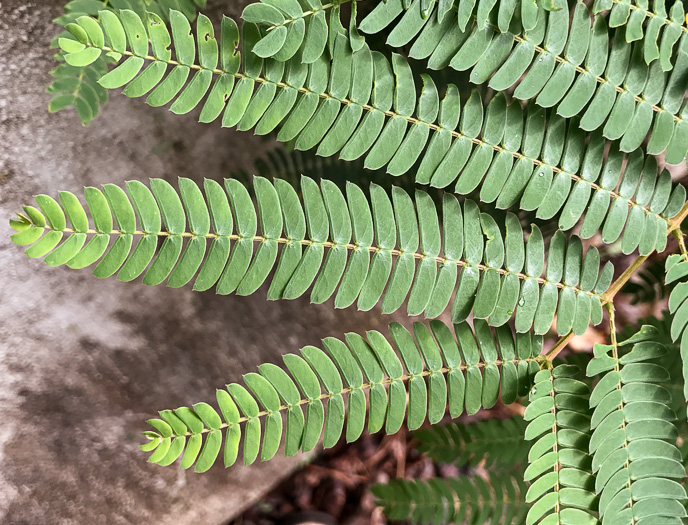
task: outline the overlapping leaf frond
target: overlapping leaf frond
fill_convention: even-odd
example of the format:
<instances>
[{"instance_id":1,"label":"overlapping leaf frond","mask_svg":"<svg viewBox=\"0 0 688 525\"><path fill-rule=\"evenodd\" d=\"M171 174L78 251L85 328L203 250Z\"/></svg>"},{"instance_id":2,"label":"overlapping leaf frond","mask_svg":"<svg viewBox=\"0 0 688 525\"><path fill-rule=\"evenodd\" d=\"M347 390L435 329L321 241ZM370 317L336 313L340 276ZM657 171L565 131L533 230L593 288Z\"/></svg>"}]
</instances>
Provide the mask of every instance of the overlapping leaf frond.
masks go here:
<instances>
[{"instance_id":1,"label":"overlapping leaf frond","mask_svg":"<svg viewBox=\"0 0 688 525\"><path fill-rule=\"evenodd\" d=\"M417 38L418 42L413 51L417 53L426 45L434 50L438 44L437 38L448 38L442 45L449 48L460 36L465 40L470 34L482 31L478 52L488 50L506 52L494 42L503 34L508 34L519 43L525 32L536 30L538 23L547 25L546 11L566 10L550 0L538 2L479 0L389 0L378 2L373 12L362 21L362 32L376 33L386 28L389 32L388 44L394 47L402 47ZM330 26L337 32L347 33L339 18L340 2L322 4L319 0L309 0L307 8L302 8L296 0L287 0L281 3L263 0L247 8L242 18L266 26L266 35L259 49L263 57L279 55L283 59L292 58L301 45L306 56L305 61L310 63L325 50L330 35ZM626 26L621 36L628 44L639 41L642 48L642 57L648 66L659 58L662 70L667 71L674 67L671 60L678 40L688 30L684 24L684 8L680 1L675 2L668 15L664 1L653 2L653 9L649 10L647 1L597 0L592 7L592 14L608 13L607 24L613 28ZM355 23L350 19L348 24L348 35L354 48L361 39ZM356 0L352 4L352 20L356 15ZM283 47L293 51L286 53ZM275 30L279 35L270 35Z\"/></svg>"},{"instance_id":2,"label":"overlapping leaf frond","mask_svg":"<svg viewBox=\"0 0 688 525\"><path fill-rule=\"evenodd\" d=\"M407 313L435 318L448 307L453 293L452 322L464 321L470 314L500 327L514 315L517 332L547 333L556 313L558 333L583 333L591 320L596 324L602 320L602 298L611 281L614 267L608 262L600 273L599 252L592 246L584 258L581 240L558 232L550 242L545 278L541 277L545 264L545 245L539 229L534 225L526 243L518 217L507 214L505 235L491 216L481 212L474 202L466 199L462 210L457 198L445 193L441 213L443 230L435 203L426 192L416 191L415 202L401 189L393 187L392 198L380 187L371 183L370 204L358 186L348 182L345 196L335 184L323 179L320 188L314 180L303 176L301 184L302 202L293 187L284 181L255 177L256 206L242 183L226 178L224 187L211 180L205 180L205 196L191 179L179 179L180 193L162 179L151 179L151 190L139 181L128 181L125 191L113 184L84 190L93 225L74 193L60 192L60 204L47 195L35 196L40 210L29 206L13 225L19 231L12 238L16 244L31 245L26 252L29 257L45 257L46 265L82 268L100 260L93 273L100 278L116 274L119 280L130 281L142 274L144 284L180 287L194 279L194 290L206 290L215 285L217 293L247 295L256 291L278 264L267 297L271 299L293 299L304 294L312 285L311 302L320 303L335 295L335 307L344 308L356 302L360 310L371 310L381 298L383 313L395 312L408 297ZM139 241L132 252L134 237ZM65 213L72 227L67 228Z\"/></svg>"},{"instance_id":3,"label":"overlapping leaf frond","mask_svg":"<svg viewBox=\"0 0 688 525\"><path fill-rule=\"evenodd\" d=\"M478 475L460 477L451 479L433 478L426 481L416 480L394 480L387 484L378 484L372 488L373 494L377 497L376 504L382 508L385 515L392 521L408 521L413 524L488 523L501 523L513 525L524 524L527 508L523 501L526 490L525 483L518 477L490 474L487 480Z\"/></svg>"},{"instance_id":4,"label":"overlapping leaf frond","mask_svg":"<svg viewBox=\"0 0 688 525\"><path fill-rule=\"evenodd\" d=\"M465 423L459 421L420 430L414 433L414 437L419 443L417 448L435 461L473 467L484 461L487 468L497 466L510 468L527 460L529 445L523 438L526 426L525 420L520 415L507 419L488 419L477 422ZM502 398L502 402L508 405L515 401L515 398Z\"/></svg>"},{"instance_id":5,"label":"overlapping leaf frond","mask_svg":"<svg viewBox=\"0 0 688 525\"><path fill-rule=\"evenodd\" d=\"M390 0L379 3L360 25L361 32L371 34L388 31L387 43L396 48L414 42L409 53L412 58L427 59L431 70L449 66L460 71L472 69L470 79L474 84L488 83L497 92L516 87L515 97L524 100L533 99L542 107L558 106L556 112L566 118L582 113L581 127L588 131L601 128L605 137L620 141L620 150L629 152L638 148L650 131L649 153L657 154L667 149L666 160L674 165L682 162L688 149L688 129L683 122L688 110L683 103L688 65L688 31L684 25L684 9L681 1L675 1L668 19L663 0L655 2L653 13L647 10L647 4L608 0L595 2L592 12L583 2L577 2L570 14L567 7L546 13L543 8L554 8L551 2L518 2L505 2L465 0L443 2L432 0ZM257 48L261 57L273 56L282 43L290 42L293 56L302 40L310 61L312 41L318 40L317 53L322 53L327 43L328 29L323 6L304 12L298 8L289 13L266 3L254 3L246 9L244 18L265 25L266 33ZM364 44L352 21L348 36L354 50ZM329 17L334 32L347 32L340 22L337 5ZM311 34L304 21L312 12L318 20ZM610 45L608 27L619 27ZM612 9L608 16L591 15ZM645 32L643 23L646 18L650 19Z\"/></svg>"},{"instance_id":6,"label":"overlapping leaf frond","mask_svg":"<svg viewBox=\"0 0 688 525\"><path fill-rule=\"evenodd\" d=\"M360 31L370 34L386 30L390 32L386 43L394 47L404 46L417 38L417 53L421 48L430 47L428 54L433 52L441 39L445 55L435 68L447 66L464 41L472 37L472 45L476 53L474 65L488 48L500 54L494 59L503 61L509 52L507 36L517 42L530 39L532 45L539 47L551 24L558 24L558 41L551 40L535 52L553 53L576 66L582 63L590 45L596 53L607 54L608 41L591 41L588 32L582 22L587 21L588 31L599 19L612 28L622 27L617 37L623 44L640 43L640 57L648 66L658 60L662 71L672 70L678 42L688 31L685 25L684 8L680 1L675 1L668 16L664 1L653 2L653 11L648 10L648 1L597 0L590 10L582 1L569 8L567 4L555 6L552 1L534 2L503 2L460 0L456 2L392 0L378 3L376 7L360 24ZM569 36L576 38L575 43L583 46L577 53L584 54L577 63L570 59L577 57L570 46L565 50L568 26L564 27L560 19L577 21L579 25ZM497 45L495 40L503 37L504 43ZM533 41L534 34L539 36L539 41ZM480 38L475 37L481 31ZM642 24L647 19L649 24Z\"/></svg>"},{"instance_id":7,"label":"overlapping leaf frond","mask_svg":"<svg viewBox=\"0 0 688 525\"><path fill-rule=\"evenodd\" d=\"M461 26L461 4L473 7L474 0L459 1L459 26L454 17L446 17L440 23L439 10L424 19L420 14L421 0L416 1L389 33L387 43L393 46L403 46L418 38L410 51L411 58L428 59L428 68L439 69L449 66L460 71L471 70L470 79L474 84L486 83L497 92L515 88L514 97L523 100L533 99L541 107L556 107L557 114L567 118L581 114L580 127L588 132L599 128L607 139L620 140L619 149L628 152L639 149L649 131L651 139L647 147L649 153L658 154L666 150L666 161L671 164L681 164L688 150L688 104L684 103L688 73L688 33L683 25L683 4L678 0L672 9L672 19L666 27L658 48L657 33L665 16L653 13L644 41L642 29L642 9L634 9L633 23L617 29L611 43L606 18L598 14L593 20L589 8L582 2L577 2L570 15L567 7L541 14L536 25L521 35L491 25L481 26L481 18L465 27ZM389 0L378 5L359 26L363 33L376 33L390 28L403 10L402 0ZM630 1L618 2L609 17L609 25L618 26L624 23L619 10L630 11ZM516 2L497 2L499 6L513 6ZM492 6L496 2L481 2ZM535 2L522 2L532 6Z\"/></svg>"},{"instance_id":8,"label":"overlapping leaf frond","mask_svg":"<svg viewBox=\"0 0 688 525\"><path fill-rule=\"evenodd\" d=\"M154 106L166 104L178 96L169 109L178 113L189 112L210 91L201 111L202 122L216 120L224 110L222 124L267 134L281 124L278 140L295 140L296 149L309 149L318 145L317 154L327 157L338 152L347 161L365 156L364 166L372 170L385 167L393 176L408 172L417 162L416 182L443 188L455 182L454 191L466 195L481 186L480 199L505 209L517 205L526 210L537 210L538 218L549 219L559 214L560 229L571 230L585 213L581 234L586 239L602 228L605 242L614 242L626 228L634 233L623 237L622 249L626 254L639 247L642 255L665 247L667 218L679 211L685 199L685 188L672 185L669 172L659 173L656 161L637 150L627 157L614 143L605 162L605 141L598 131L587 138L574 118L567 126L566 120L532 104L525 115L519 103L508 104L500 93L485 107L477 91L461 106L458 90L450 84L442 101L431 77L423 75L424 84L416 105L416 87L409 65L400 55L394 55L391 66L380 53L371 53L366 44L353 54L346 37L338 36L331 72L325 57L308 66L293 58L285 64L271 59L264 61L249 51L243 53L243 73L239 73L241 58L233 53L239 38L236 24L225 17L220 42L221 69L217 69L218 49L209 20L201 15L198 24L200 65L195 64L195 41L183 16L172 16L173 40L160 20L149 16L147 32L138 16L124 10L121 21L113 15L107 19L106 30L122 40L113 49L132 55L100 81L108 88L128 84L125 94L138 97L153 89L147 101ZM102 31L94 24L91 37L84 31L82 47L67 55L67 61L91 60L105 49ZM244 49L250 49L260 34L255 25L244 24ZM127 52L127 32L141 35ZM169 45L174 40L178 60L172 60ZM155 57L148 56L147 34L151 40ZM197 70L189 84L182 90L192 68ZM153 62L139 74L147 59ZM169 64L175 66L163 81ZM211 90L213 74L218 76Z\"/></svg>"},{"instance_id":9,"label":"overlapping leaf frond","mask_svg":"<svg viewBox=\"0 0 688 525\"><path fill-rule=\"evenodd\" d=\"M55 79L46 91L54 95L49 105L49 112L55 112L74 106L83 125L89 124L98 114L102 105L107 102L107 90L99 84L100 78L107 72L109 63L114 62L103 55L91 64L77 67L64 63L64 50L54 56L60 64L50 73ZM197 7L205 7L206 0L73 0L65 5L63 14L53 21L62 26L77 24L80 17L84 16L97 18L99 11L105 9L115 12L121 9L133 10L141 17L145 18L147 12L155 13L167 22L170 9L181 11L190 20L195 19ZM59 39L64 38L70 40L76 39L69 31L65 30L53 38L50 48L59 49Z\"/></svg>"},{"instance_id":10,"label":"overlapping leaf frond","mask_svg":"<svg viewBox=\"0 0 688 525\"><path fill-rule=\"evenodd\" d=\"M594 408L591 424L590 452L593 456L592 469L595 474L595 491L599 496L599 510L603 523L636 524L674 523L678 525L687 514L683 505L687 495L680 483L686 475L680 452L676 447L677 432L673 422L676 417L671 407L671 393L662 386L670 379L668 372L655 361L666 353L665 347L657 342L658 333L655 327L645 325L637 334L616 345L594 345L594 357L587 369L587 376L601 376L590 398L590 406Z\"/></svg>"},{"instance_id":11,"label":"overlapping leaf frond","mask_svg":"<svg viewBox=\"0 0 688 525\"><path fill-rule=\"evenodd\" d=\"M670 334L673 342L680 341L680 352L682 359L683 366L684 390L684 399L688 400L688 366L688 337L685 330L688 320L688 281L688 256L685 254L680 255L674 254L668 257L666 261L666 271L665 282L666 286L676 283L669 296L669 310L672 315L671 320Z\"/></svg>"},{"instance_id":12,"label":"overlapping leaf frond","mask_svg":"<svg viewBox=\"0 0 688 525\"><path fill-rule=\"evenodd\" d=\"M475 334L466 323L454 325L454 335L448 326L438 321L430 321L430 328L420 323L413 324L415 339L408 330L396 322L389 326L395 349L379 331L367 331L367 340L356 334L347 334L344 342L334 338L322 340L326 352L311 346L303 348L300 355L288 354L282 357L290 375L274 364L262 364L255 373L244 375L245 385L231 384L216 393L220 414L206 403L160 412L161 419L148 420L154 429L145 433L150 441L141 448L152 452L149 461L168 466L182 455L182 469L194 465L197 472L207 471L217 459L224 438L224 466L235 463L242 441L244 463L252 464L260 454L261 460L268 460L275 455L282 441L283 420L287 419L284 436L286 456L313 449L323 434L324 447L333 447L341 437L346 419L346 439L353 442L362 434L366 419L369 432L397 433L405 420L409 429L416 429L427 419L432 423L439 421L448 409L453 418L464 412L475 413L481 408L494 406L500 396L511 396L530 388L532 376L538 368L537 360L542 348L542 339L528 334L513 334L508 327Z\"/></svg>"},{"instance_id":13,"label":"overlapping leaf frond","mask_svg":"<svg viewBox=\"0 0 688 525\"><path fill-rule=\"evenodd\" d=\"M581 372L578 367L570 365L559 365L552 370L544 369L535 376L535 384L529 396L530 402L523 417L529 422L525 434L527 440L536 440L531 447L528 458L529 464L524 477L530 484L525 500L531 505L527 517L527 524L543 523L581 525L598 523L596 518L597 498L594 491L595 479L591 471L591 457L588 453L590 438L590 412L589 405L590 391L588 385L574 378Z\"/></svg>"},{"instance_id":14,"label":"overlapping leaf frond","mask_svg":"<svg viewBox=\"0 0 688 525\"><path fill-rule=\"evenodd\" d=\"M675 1L667 14L666 6L670 3L659 0L652 0L652 9L650 9L648 0L596 0L593 4L593 13L597 14L609 10L609 27L615 27L626 26L625 38L627 42L642 40L644 47L644 60L649 64L658 58L662 61L663 69L669 66L669 60L676 42L688 32L684 11L684 7L680 1Z\"/></svg>"}]
</instances>

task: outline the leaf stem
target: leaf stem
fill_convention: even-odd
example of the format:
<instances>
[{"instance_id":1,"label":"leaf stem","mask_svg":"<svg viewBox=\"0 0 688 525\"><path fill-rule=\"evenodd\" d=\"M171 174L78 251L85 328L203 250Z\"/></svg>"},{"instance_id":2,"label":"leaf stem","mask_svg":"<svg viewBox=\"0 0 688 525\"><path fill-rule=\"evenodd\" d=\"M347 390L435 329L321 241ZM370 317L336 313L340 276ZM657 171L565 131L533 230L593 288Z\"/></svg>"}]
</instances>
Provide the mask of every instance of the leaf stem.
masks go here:
<instances>
[{"instance_id":1,"label":"leaf stem","mask_svg":"<svg viewBox=\"0 0 688 525\"><path fill-rule=\"evenodd\" d=\"M385 249L378 246L366 246L355 243L343 244L331 241L316 241L309 239L271 238L260 235L256 235L250 239L256 243L275 242L279 244L287 244L298 243L304 246L319 245L329 249L337 247L343 247L349 251L355 251L365 249L374 254L381 252L387 252L396 257L411 256L417 260L433 259L441 266L447 264L455 264L459 267L464 268L470 267L475 268L482 272L493 271L503 275L515 275L520 281L533 280L540 285L551 284L560 289L572 288L576 293L584 293L592 297L598 297L603 301L603 295L587 290L582 290L577 286L566 285L562 282L553 282L541 277L532 276L519 272L513 272L503 268L492 267L482 263L472 264L460 259L455 260L444 256L433 256L418 252L411 252L399 249ZM139 230L132 232L126 232L119 230L113 230L108 233L92 229L82 232L77 232L72 228L65 228L58 231L47 224L41 228L51 231L55 231L72 234L77 233L115 235L138 235L143 236L154 235L161 237L203 238L207 240L214 240L221 237L233 242L248 238L238 234L222 235L211 233L201 235L190 232L184 232L175 234L165 231L161 231L154 234ZM33 223L30 219L26 218L33 226L42 227Z\"/></svg>"},{"instance_id":2,"label":"leaf stem","mask_svg":"<svg viewBox=\"0 0 688 525\"><path fill-rule=\"evenodd\" d=\"M602 294L603 300L603 305L607 306L608 312L611 305L613 313L613 299L626 283L638 270L651 254L646 255L637 257L625 271L612 284L606 292ZM674 232L679 231L682 222L688 215L688 200L683 206L676 216L669 220L667 235L674 235ZM572 338L574 334L571 333L561 338L551 350L546 355L547 359L552 360L564 349ZM613 329L611 335L613 341L617 338ZM612 317L610 314L610 323L612 323Z\"/></svg>"}]
</instances>

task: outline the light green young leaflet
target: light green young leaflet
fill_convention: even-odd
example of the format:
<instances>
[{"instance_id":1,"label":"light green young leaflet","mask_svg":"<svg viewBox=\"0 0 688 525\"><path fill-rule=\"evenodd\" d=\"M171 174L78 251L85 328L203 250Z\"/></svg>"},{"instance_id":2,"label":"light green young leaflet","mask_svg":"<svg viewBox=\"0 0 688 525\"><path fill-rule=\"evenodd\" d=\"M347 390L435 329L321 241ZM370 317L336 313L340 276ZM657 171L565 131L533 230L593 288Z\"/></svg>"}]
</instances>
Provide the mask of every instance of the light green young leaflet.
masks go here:
<instances>
[{"instance_id":1,"label":"light green young leaflet","mask_svg":"<svg viewBox=\"0 0 688 525\"><path fill-rule=\"evenodd\" d=\"M452 320L457 323L468 318L487 319L492 326L502 326L514 317L517 332L547 333L556 315L556 332L582 334L591 322L601 322L603 296L614 274L611 262L601 270L598 250L592 246L584 256L580 238L557 232L550 243L545 271L545 244L539 228L533 224L527 242L517 216L508 213L503 231L489 214L481 213L476 203L468 199L461 206L455 196L445 193L440 210L426 192L416 191L414 200L404 191L394 186L390 196L380 187L371 183L370 202L355 184L347 183L345 195L334 183L301 177L301 198L288 182L255 177L255 205L243 183L227 178L223 186L209 179L204 182L205 197L193 180L179 179L179 193L163 179L151 179L150 189L139 181L127 182L126 191L116 185L86 188L85 195L92 221L74 193L59 192L60 203L46 195L35 196L39 209L27 205L13 226L18 232L11 237L14 243L27 246L28 257L42 257L49 266L65 265L77 269L97 263L93 272L99 279L116 274L120 281L130 281L143 274L143 284L180 287L194 280L194 290L206 290L214 286L218 294L253 294L275 270L268 292L268 299L295 299L310 290L311 302L321 303L332 297L338 309L355 304L359 310L369 310L381 301L382 313L392 313L405 303L408 314L435 318L451 305Z\"/></svg>"},{"instance_id":2,"label":"light green young leaflet","mask_svg":"<svg viewBox=\"0 0 688 525\"><path fill-rule=\"evenodd\" d=\"M605 243L618 239L627 224L635 234L623 237L622 250L627 254L639 248L642 255L665 248L667 220L679 210L686 198L682 185L673 188L668 171L660 173L655 161L638 150L625 156L614 143L605 163L604 154L606 143L599 130L587 138L573 118L568 125L562 117L548 113L532 103L525 113L517 103L508 104L500 93L486 107L477 91L461 106L457 89L450 85L442 101L433 80L425 74L419 98L410 68L403 58L394 54L391 65L380 53L371 53L366 44L354 53L345 37L338 36L331 70L323 57L310 66L293 59L286 63L262 59L251 53L233 54L240 35L232 19L224 18L219 50L209 21L201 15L198 22L199 64L194 64L194 39L187 21L181 15L172 17L174 40L161 21L151 15L147 27L155 56L149 56L143 42L136 41L140 52L126 50L126 38L118 44L119 51L130 56L100 81L111 88L127 84L125 94L138 97L152 90L147 102L162 106L177 97L170 109L178 114L192 110L210 90L201 112L201 121L212 121L223 113L222 124L265 134L280 126L278 140L295 140L296 149L317 148L318 155L329 156L338 152L346 161L365 156L364 166L373 170L385 166L392 175L406 174L418 161L417 182L444 188L456 181L454 190L464 195L481 186L480 199L505 209L517 205L547 220L560 213L559 225L564 231L573 228L585 213L581 235L586 239L602 228ZM260 34L254 24L244 24L244 49L250 49ZM132 12L121 12L134 31L145 34L143 22ZM185 64L171 59L169 45L174 41ZM114 36L122 24L114 15L107 21ZM96 49L88 39L84 50L73 54L80 60L82 53ZM183 87L192 70L196 72L187 86ZM138 75L147 60L153 62ZM169 65L175 66L162 80Z\"/></svg>"},{"instance_id":3,"label":"light green young leaflet","mask_svg":"<svg viewBox=\"0 0 688 525\"><path fill-rule=\"evenodd\" d=\"M182 455L181 467L186 469L195 464L196 473L206 471L217 459L224 440L223 464L227 467L235 463L242 440L244 464L252 464L260 456L262 461L272 459L284 437L286 456L292 456L300 450L309 451L322 439L325 449L334 446L345 432L347 442L357 441L367 424L368 432L396 433L404 423L413 431L427 420L436 424L448 411L454 417L494 406L500 396L525 396L539 367L542 338L528 334L513 334L507 326L498 329L499 336L476 341L475 335L466 323L456 324L453 331L440 321L431 321L429 328L421 323L413 323L413 335L399 323L390 324L391 341L377 331L368 331L365 338L350 332L343 341L333 338L323 339L324 350L311 346L303 348L300 353L282 356L288 371L271 364L260 365L257 372L244 375L245 386L231 384L217 392L218 411L206 403L159 412L161 418L147 421L154 428L144 433L149 441L140 448L151 453L149 461L168 466Z\"/></svg>"}]
</instances>

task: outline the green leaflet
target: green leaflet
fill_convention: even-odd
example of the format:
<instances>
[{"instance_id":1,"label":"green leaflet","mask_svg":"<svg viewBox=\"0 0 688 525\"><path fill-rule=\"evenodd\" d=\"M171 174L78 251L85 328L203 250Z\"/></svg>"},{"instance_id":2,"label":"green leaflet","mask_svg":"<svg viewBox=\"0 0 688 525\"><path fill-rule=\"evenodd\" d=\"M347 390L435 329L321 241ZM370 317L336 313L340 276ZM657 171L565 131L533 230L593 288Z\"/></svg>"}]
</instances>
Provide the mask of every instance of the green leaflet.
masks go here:
<instances>
[{"instance_id":1,"label":"green leaflet","mask_svg":"<svg viewBox=\"0 0 688 525\"><path fill-rule=\"evenodd\" d=\"M433 478L424 481L396 479L386 484L378 484L372 487L372 491L376 498L376 503L391 521L408 521L412 523L483 523L487 522L498 523L521 523L528 508L523 503L523 498L526 488L521 480L516 477L500 475L491 472L487 482L480 475L464 476L449 479Z\"/></svg>"},{"instance_id":2,"label":"green leaflet","mask_svg":"<svg viewBox=\"0 0 688 525\"><path fill-rule=\"evenodd\" d=\"M530 403L526 409L524 417L528 424L525 433L526 439L533 442L529 454L527 467L524 477L530 484L525 500L530 504L526 524L533 524L538 522L596 524L597 520L593 513L597 510L597 504L593 490L594 478L590 468L591 458L588 452L588 444L590 440L590 410L588 406L589 390L585 384L575 379L580 371L577 366L565 364L551 369L541 370L535 377L535 384L529 394ZM574 522L567 516L576 512L577 517Z\"/></svg>"},{"instance_id":3,"label":"green leaflet","mask_svg":"<svg viewBox=\"0 0 688 525\"><path fill-rule=\"evenodd\" d=\"M107 72L108 66L116 57L102 55L89 65L77 66L65 62L65 54L61 52L54 56L59 65L50 73L54 80L47 88L47 92L53 95L48 107L50 112L56 112L70 107L74 107L83 125L88 125L98 114L108 98L107 90L98 82ZM154 0L146 2L145 9L143 2L123 0L107 3L87 0L67 3L61 16L54 20L58 25L65 26L67 30L55 36L51 42L50 48L55 49L61 47L60 40L69 40L64 45L74 47L79 41L70 31L77 33L100 46L104 46L104 32L100 24L95 21L102 9L115 13L122 9L131 9L145 22L148 13L150 19L155 18L164 24L169 20L170 2ZM112 47L117 51L123 51L126 45L126 36L122 26L105 32ZM192 0L179 0L175 4L189 20L193 20L200 5ZM113 31L117 31L120 38L115 38Z\"/></svg>"},{"instance_id":4,"label":"green leaflet","mask_svg":"<svg viewBox=\"0 0 688 525\"><path fill-rule=\"evenodd\" d=\"M394 341L389 341L378 331L367 332L367 340L355 334L347 334L346 343L329 337L324 342L325 352L313 346L303 348L300 355L288 354L283 357L288 372L269 364L259 366L258 372L244 375L247 388L233 383L217 393L219 411L207 403L161 412L162 420L152 419L148 423L155 429L144 434L150 441L141 448L151 453L150 461L167 465L183 454L182 467L187 468L196 463L195 471L205 471L217 460L224 440L224 464L229 467L237 458L236 449L243 438L244 461L251 464L259 455L263 461L273 458L282 440L283 419L287 455L293 455L299 448L305 451L314 447L323 435L324 447L332 447L338 442L345 428L348 441L358 438L366 415L366 407L358 403L365 390L370 390L369 426L373 432L385 427L387 433L396 432L406 418L408 426L416 427L436 409L443 415L447 405L456 402L458 380L469 368L465 361L456 361L450 347L458 343L445 324L433 321L432 332L419 322L414 324L416 339L400 324L389 325ZM505 366L518 367L520 371L515 379L528 390L532 382L531 367L541 348L535 337L527 350L529 357L522 359L509 353L491 356L497 380ZM488 382L461 382L462 398L485 397ZM437 378L448 379L451 399L437 394ZM509 338L513 347L515 336L507 329L500 332L501 345ZM466 337L475 337L467 325L455 328ZM490 365L481 361L471 368L479 375L481 366ZM482 339L489 337L496 346L494 337L483 332ZM173 440L174 456L167 455ZM327 412L323 413L323 402L327 403ZM407 388L411 394L407 404ZM420 366L408 366L414 361ZM380 413L379 407L388 407ZM361 382L364 375L368 383Z\"/></svg>"},{"instance_id":5,"label":"green leaflet","mask_svg":"<svg viewBox=\"0 0 688 525\"><path fill-rule=\"evenodd\" d=\"M331 69L323 55L310 65L301 63L297 56L284 62L270 58L263 60L249 50L261 39L259 28L247 22L244 26L243 74L237 70L239 59L234 57L229 68L213 69L218 46L221 51L220 66L231 61L226 57L238 39L236 29L222 32L219 40L202 38L199 70L192 75L184 64L167 70L143 68L139 57L130 57L105 77L108 87L130 82L125 91L134 97L153 89L148 101L153 105L163 105L175 99L170 110L182 114L202 104L201 120L208 123L223 114L222 125L250 129L263 134L281 125L279 140L296 139L296 149L307 149L319 145L318 154L333 155L340 151L343 158L350 160L365 156L364 165L372 170L385 166L392 175L407 174L418 161L417 181L444 188L455 182L454 191L465 194L482 185L480 199L502 208L518 207L535 211L543 220L559 215L559 227L568 231L584 218L582 234L586 239L602 228L607 242L612 242L630 229L644 228L643 235L632 235L621 246L626 254L639 247L642 255L665 245L664 225L674 208L668 204L686 198L680 185L672 189L668 174L660 174L656 164L643 167L643 179L658 190L646 200L642 188L623 182L635 176L636 158L643 158L639 149L626 157L624 142L612 145L613 155L608 158L604 170L587 169L603 162L604 141L602 132L592 134L587 145L578 125L589 129L586 116L569 124L552 113L546 125L546 115L533 103L524 116L516 103L506 105L500 94L485 105L476 91L461 108L456 92L450 87L442 100L434 83L427 75L415 109L416 88L407 63L398 55L394 55L391 64L379 53L371 53L366 44L354 50L343 34L332 42L333 61ZM185 28L174 41L187 63L196 54ZM678 96L676 82L671 83L662 107L670 107ZM198 18L198 34L208 34L206 17ZM683 144L682 132L667 141L680 150ZM159 24L147 28L154 43L153 32L164 33L164 27ZM458 131L455 124L448 114L461 115ZM579 144L561 153L564 143ZM182 17L174 16L175 24L187 24ZM168 58L158 56L156 64L169 62ZM648 208L653 215L641 222ZM616 110L623 115L631 114L626 110ZM350 99L348 85L353 82ZM657 78L652 73L642 78ZM393 105L395 116L388 115ZM675 69L671 75L684 74Z\"/></svg>"},{"instance_id":6,"label":"green leaflet","mask_svg":"<svg viewBox=\"0 0 688 525\"><path fill-rule=\"evenodd\" d=\"M616 345L595 345L593 358L588 365L588 375L604 373L593 393L590 403L594 410L592 417L593 430L589 446L592 457L592 471L595 475L595 491L599 496L599 514L605 520L607 515L624 516L624 523L642 519L650 520L679 519L687 516L683 504L686 498L685 490L673 480L683 479L685 472L675 441L674 412L654 392L670 378L664 367L651 362L666 353L664 346L658 342L659 332L655 326L646 325L636 334Z\"/></svg>"},{"instance_id":7,"label":"green leaflet","mask_svg":"<svg viewBox=\"0 0 688 525\"><path fill-rule=\"evenodd\" d=\"M22 231L13 237L18 244L30 244L26 254L36 258L54 250L46 259L46 264L80 267L102 260L94 272L99 277L109 276L119 269L118 278L127 282L142 274L144 284L159 284L167 279L168 286L179 287L194 280L194 289L205 290L215 285L219 294L252 294L266 280L275 264L277 268L268 297L295 299L312 287L311 300L321 303L334 295L346 307L358 297L358 308L368 310L380 300L387 314L399 308L407 297L409 314L435 317L448 308L453 290L457 294L451 306L453 322L465 320L469 313L496 326L502 326L515 314L517 332L529 332L538 314L535 332L547 333L550 324L539 320L558 318L558 333L583 333L592 319L601 320L601 295L609 285L610 267L600 273L599 253L593 249L589 258L583 257L581 240L574 236L567 243L561 233L557 235L552 257L565 257L565 272L552 272L556 261L550 261L547 285L542 277L545 245L536 225L526 243L516 217L508 213L506 242L500 226L468 199L462 208L454 196L446 195L440 211L427 193L417 190L414 202L403 190L395 187L392 200L381 187L371 183L371 203L349 182L345 196L335 184L324 180L321 187L311 178L301 177L302 203L288 184L259 177L254 180L256 204L238 179L225 179L225 190L208 180L204 194L191 179L180 179L180 193L162 179L151 179L152 192L139 181L129 181L125 192L110 184L104 187L106 198L90 198L89 205L95 228L90 226L85 210L72 193L60 193L61 205L47 195L35 197L47 220L35 209L31 224L48 234L36 239L38 230ZM88 235L112 236L117 240L108 251L102 244L84 244ZM440 212L444 223L459 226L440 235ZM115 218L122 231L111 231L107 224ZM132 236L142 237L131 254ZM159 248L156 243L158 236L165 240ZM261 236L255 235L260 222ZM279 256L278 245L285 245Z\"/></svg>"}]
</instances>

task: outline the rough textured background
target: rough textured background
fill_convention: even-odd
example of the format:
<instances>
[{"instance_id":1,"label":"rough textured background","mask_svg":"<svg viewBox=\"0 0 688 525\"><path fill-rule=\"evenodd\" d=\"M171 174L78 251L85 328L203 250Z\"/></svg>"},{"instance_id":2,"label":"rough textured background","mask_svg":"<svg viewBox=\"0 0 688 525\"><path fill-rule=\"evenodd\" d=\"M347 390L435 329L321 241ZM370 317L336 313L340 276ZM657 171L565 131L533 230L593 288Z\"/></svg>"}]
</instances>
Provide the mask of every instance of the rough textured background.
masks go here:
<instances>
[{"instance_id":1,"label":"rough textured background","mask_svg":"<svg viewBox=\"0 0 688 525\"><path fill-rule=\"evenodd\" d=\"M50 21L62 11L60 0L13 0L0 2L0 278L0 522L9 524L86 523L224 523L297 465L299 460L275 459L269 464L225 470L217 465L206 476L147 464L137 446L146 420L161 409L215 399L215 390L265 361L277 361L279 355L349 330L362 331L376 322L371 316L309 304L307 300L268 303L263 289L251 297L217 297L211 292L197 293L94 278L90 272L48 268L40 261L26 259L20 248L10 243L7 220L37 193L52 194L63 188L79 193L83 186L136 179L187 176L201 182L204 177L220 180L237 167L249 167L264 143L255 136L196 123L196 114L181 117L114 94L101 115L87 128L81 127L74 113L48 114L46 89L53 64L48 44L56 29ZM237 15L245 2L227 2L226 14ZM222 2L215 1L209 12L222 12Z\"/></svg>"}]
</instances>

